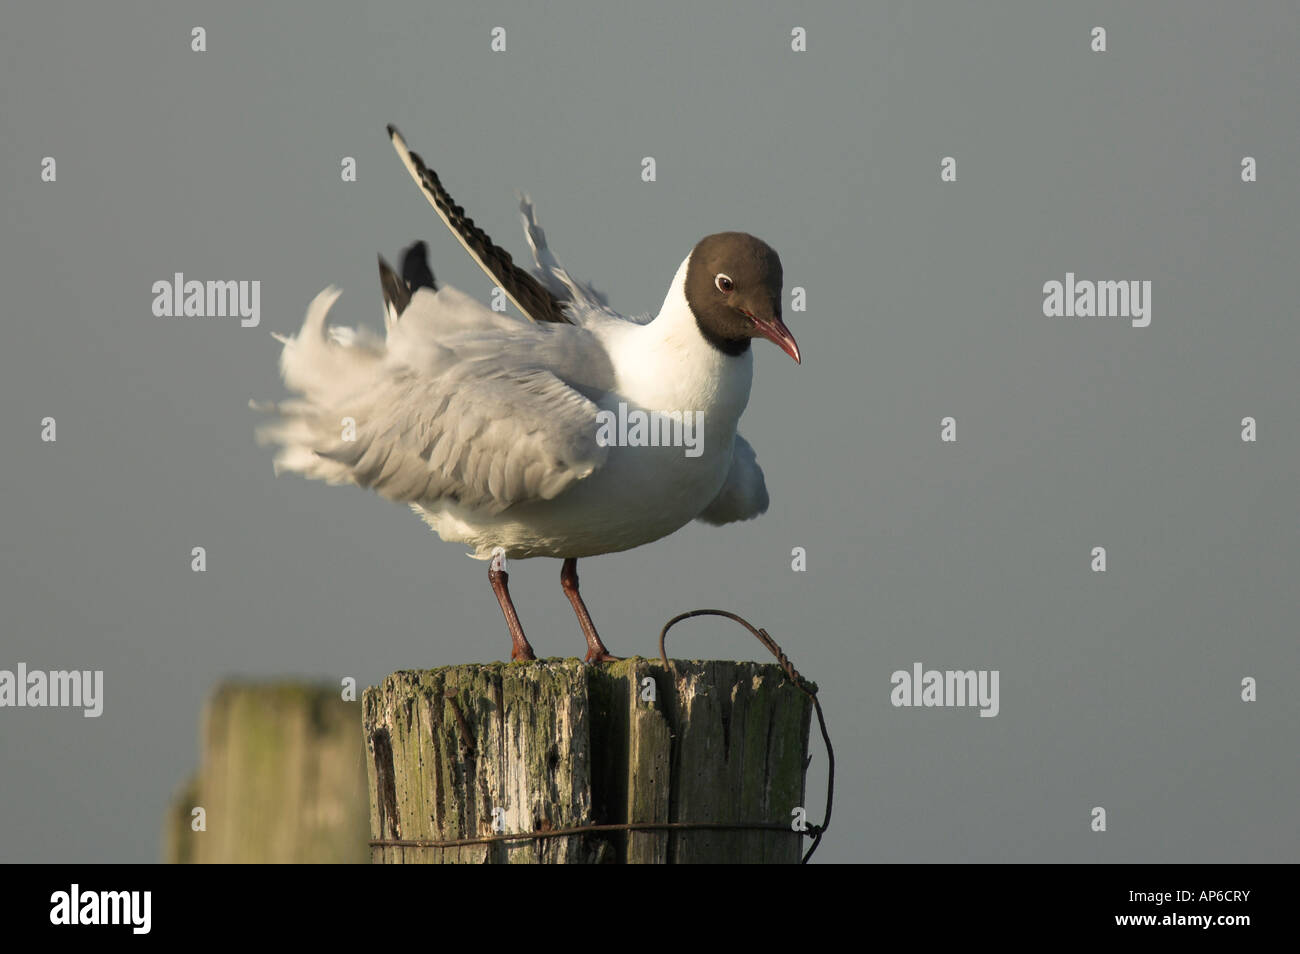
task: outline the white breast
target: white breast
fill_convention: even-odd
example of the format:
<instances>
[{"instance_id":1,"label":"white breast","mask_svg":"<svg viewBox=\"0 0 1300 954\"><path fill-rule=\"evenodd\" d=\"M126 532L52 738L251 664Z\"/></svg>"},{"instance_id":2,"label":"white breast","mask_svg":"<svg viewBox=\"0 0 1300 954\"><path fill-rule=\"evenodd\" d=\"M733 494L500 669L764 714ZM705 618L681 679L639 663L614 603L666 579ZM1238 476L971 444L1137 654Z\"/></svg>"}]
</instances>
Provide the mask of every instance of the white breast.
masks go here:
<instances>
[{"instance_id":1,"label":"white breast","mask_svg":"<svg viewBox=\"0 0 1300 954\"><path fill-rule=\"evenodd\" d=\"M581 557L632 548L668 535L697 517L716 497L730 470L737 424L749 398L753 366L752 349L739 356L727 356L704 340L683 292L688 259L680 266L657 318L645 326L614 320L591 327L610 353L617 385L597 403L615 415L633 411L702 412L703 428L699 456L687 456L684 447L612 446L605 466L552 500L521 504L489 520L451 505L434 512L418 509L444 538L471 544L480 558L487 558L500 545L512 559L532 556Z\"/></svg>"}]
</instances>

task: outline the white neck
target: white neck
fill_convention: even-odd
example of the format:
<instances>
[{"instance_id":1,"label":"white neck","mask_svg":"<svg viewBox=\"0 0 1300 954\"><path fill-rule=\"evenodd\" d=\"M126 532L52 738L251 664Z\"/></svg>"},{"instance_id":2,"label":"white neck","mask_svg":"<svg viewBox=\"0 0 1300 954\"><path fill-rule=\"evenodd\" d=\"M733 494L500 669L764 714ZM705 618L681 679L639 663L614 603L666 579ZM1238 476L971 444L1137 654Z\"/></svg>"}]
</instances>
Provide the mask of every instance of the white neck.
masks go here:
<instances>
[{"instance_id":1,"label":"white neck","mask_svg":"<svg viewBox=\"0 0 1300 954\"><path fill-rule=\"evenodd\" d=\"M733 430L748 401L753 369L752 348L737 356L728 356L705 340L686 298L685 284L690 255L680 265L656 318L646 325L629 325L617 341L611 343L620 394L645 408L657 410L703 410L714 419L714 427Z\"/></svg>"}]
</instances>

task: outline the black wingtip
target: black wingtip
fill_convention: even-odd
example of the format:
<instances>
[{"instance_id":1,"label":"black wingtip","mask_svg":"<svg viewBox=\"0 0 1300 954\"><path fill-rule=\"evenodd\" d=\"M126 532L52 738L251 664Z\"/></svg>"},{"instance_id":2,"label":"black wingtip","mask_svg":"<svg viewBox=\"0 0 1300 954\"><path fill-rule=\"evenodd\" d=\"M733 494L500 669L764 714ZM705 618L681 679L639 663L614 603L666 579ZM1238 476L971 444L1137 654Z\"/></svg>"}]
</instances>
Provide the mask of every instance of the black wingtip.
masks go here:
<instances>
[{"instance_id":1,"label":"black wingtip","mask_svg":"<svg viewBox=\"0 0 1300 954\"><path fill-rule=\"evenodd\" d=\"M428 253L427 244L421 240L414 243L405 250L402 261L402 276L407 286L412 293L419 288L437 289L435 279L428 262Z\"/></svg>"},{"instance_id":2,"label":"black wingtip","mask_svg":"<svg viewBox=\"0 0 1300 954\"><path fill-rule=\"evenodd\" d=\"M408 306L414 293L422 287L437 291L435 279L428 262L428 250L425 241L417 241L405 250L402 257L402 272L400 277L382 255L377 256L382 292L385 303L400 317Z\"/></svg>"},{"instance_id":3,"label":"black wingtip","mask_svg":"<svg viewBox=\"0 0 1300 954\"><path fill-rule=\"evenodd\" d=\"M394 143L413 177L449 229L456 235L482 269L496 281L524 315L536 322L573 323L573 319L566 313L565 303L533 276L515 264L510 254L495 244L487 234L473 222L445 189L436 173L426 165L421 155L394 139ZM390 134L398 136L394 127L390 126ZM424 273L416 273L421 280Z\"/></svg>"},{"instance_id":4,"label":"black wingtip","mask_svg":"<svg viewBox=\"0 0 1300 954\"><path fill-rule=\"evenodd\" d=\"M386 304L393 309L398 316L403 313L410 301L411 293L405 282L398 276L381 254L378 258L382 294Z\"/></svg>"},{"instance_id":5,"label":"black wingtip","mask_svg":"<svg viewBox=\"0 0 1300 954\"><path fill-rule=\"evenodd\" d=\"M401 137L401 134L393 124L388 124L386 128L391 140L393 137Z\"/></svg>"}]
</instances>

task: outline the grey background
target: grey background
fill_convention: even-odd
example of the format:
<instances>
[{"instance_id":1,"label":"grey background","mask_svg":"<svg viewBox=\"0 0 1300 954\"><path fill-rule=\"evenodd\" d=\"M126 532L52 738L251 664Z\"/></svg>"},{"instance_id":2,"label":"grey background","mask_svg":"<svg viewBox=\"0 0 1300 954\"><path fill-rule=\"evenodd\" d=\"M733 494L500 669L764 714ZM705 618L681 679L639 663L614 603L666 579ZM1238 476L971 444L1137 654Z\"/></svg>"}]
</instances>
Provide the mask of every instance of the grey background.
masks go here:
<instances>
[{"instance_id":1,"label":"grey background","mask_svg":"<svg viewBox=\"0 0 1300 954\"><path fill-rule=\"evenodd\" d=\"M1300 18L1293 3L718 4L600 4L273 4L258 10L178 3L6 5L0 24L0 275L2 279L0 667L105 669L106 713L96 721L69 710L0 710L0 859L150 862L159 856L164 805L194 764L200 702L222 676L300 674L372 684L394 669L501 658L509 645L483 570L402 508L361 491L272 476L270 452L255 445L249 400L281 397L272 331L295 331L313 294L331 282L345 289L333 320L382 326L374 256L427 237L438 279L485 298L488 285L408 180L383 132L394 121L488 232L522 256L512 190L530 189L556 253L626 313L656 310L679 261L704 233L751 230L781 251L788 285L807 287L809 311L788 316L806 356L803 367L764 345L743 430L759 452L774 505L761 520L718 530L697 524L644 549L582 563L584 593L613 651L651 655L663 620L699 605L732 608L771 630L821 688L839 758L835 823L820 856L825 861L1297 861L1297 785L1298 345L1295 286L1299 194ZM1001 715L890 706L890 674L913 664L1001 670ZM1153 281L1153 324L1043 318L1041 286L1064 275ZM151 285L178 270L193 278L262 280L262 323L153 317ZM551 560L514 564L511 581L527 632L542 655L579 653L582 643ZM737 628L702 620L674 633L677 655L756 658L762 650ZM818 818L824 762L817 747L809 802ZM1108 27L1109 53L1088 51L1093 25ZM1260 182L1240 182L1241 156L1258 157ZM940 443L939 420L956 415L959 443ZM507 27L508 53L489 53L489 29ZM1089 571L1094 545L1109 548L1109 573ZM1259 678L1259 702L1239 701L1241 678ZM958 182L939 183L939 160L957 157ZM1239 441L1244 415L1259 419L1259 443ZM790 572L791 547L808 548L808 573ZM789 51L793 25L808 28L808 52ZM1089 832L1094 805L1108 809L1109 832ZM657 157L659 182L639 181L644 155ZM189 570L194 545L208 548L208 573ZM339 160L358 160L359 182L340 182ZM58 183L39 181L44 155L58 160ZM190 52L194 25L208 29L208 52ZM44 416L58 419L58 443L39 440Z\"/></svg>"}]
</instances>

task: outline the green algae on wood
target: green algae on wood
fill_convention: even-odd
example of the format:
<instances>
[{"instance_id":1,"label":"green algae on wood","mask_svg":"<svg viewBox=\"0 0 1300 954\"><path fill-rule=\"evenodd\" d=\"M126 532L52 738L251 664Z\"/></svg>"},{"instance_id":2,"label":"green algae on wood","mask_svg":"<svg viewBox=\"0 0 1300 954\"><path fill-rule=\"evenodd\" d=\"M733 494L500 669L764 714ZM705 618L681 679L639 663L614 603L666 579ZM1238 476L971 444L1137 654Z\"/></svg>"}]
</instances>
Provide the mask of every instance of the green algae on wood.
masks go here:
<instances>
[{"instance_id":1,"label":"green algae on wood","mask_svg":"<svg viewBox=\"0 0 1300 954\"><path fill-rule=\"evenodd\" d=\"M675 662L671 673L657 660L636 658L590 667L575 659L549 659L525 663L451 666L436 670L396 672L364 693L362 703L372 837L381 841L440 842L604 824L671 822L783 825L782 831L697 830L608 832L441 847L385 845L373 848L373 861L384 863L798 862L803 843L789 828L793 810L802 806L811 704L776 665L745 662Z\"/></svg>"}]
</instances>

